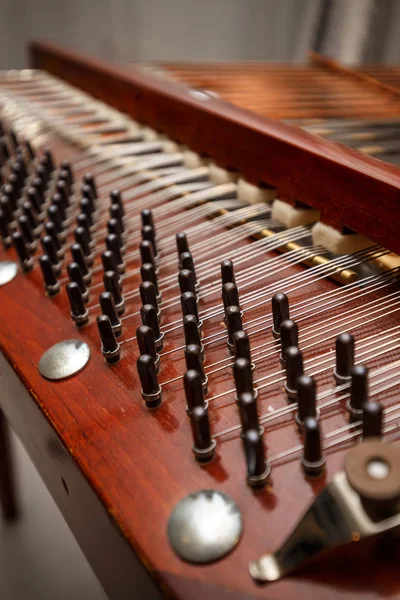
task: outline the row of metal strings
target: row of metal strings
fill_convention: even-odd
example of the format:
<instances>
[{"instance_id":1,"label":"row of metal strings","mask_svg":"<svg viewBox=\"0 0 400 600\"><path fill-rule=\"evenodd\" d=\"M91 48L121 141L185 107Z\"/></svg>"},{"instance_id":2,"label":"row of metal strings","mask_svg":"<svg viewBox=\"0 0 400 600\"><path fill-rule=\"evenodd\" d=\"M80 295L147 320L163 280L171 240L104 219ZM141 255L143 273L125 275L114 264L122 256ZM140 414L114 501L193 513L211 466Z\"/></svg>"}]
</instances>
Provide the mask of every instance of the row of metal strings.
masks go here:
<instances>
[{"instance_id":1,"label":"row of metal strings","mask_svg":"<svg viewBox=\"0 0 400 600\"><path fill-rule=\"evenodd\" d=\"M280 247L290 240L307 238L309 231L304 228L279 233L244 246L237 245L250 236L260 232L260 223L246 222L247 215L267 217L261 227L270 226L268 207L244 207L238 210L240 225L228 232L225 227L238 222L236 211L232 215L220 206L202 204L198 199L213 190L209 181L202 181L202 190L179 200L176 216L168 217L174 209L169 189L148 195L143 187L132 188L132 181L127 184L136 202L115 202L125 213L118 218L126 231L111 233L118 238L119 251L107 250L107 256L115 271L107 270L108 291L101 293L100 304L103 314L98 320L104 356L110 362L117 362L122 346L136 339L140 350L138 365L144 398L150 407L158 406L161 399L161 388L165 390L172 381L158 382L159 355L185 352L187 371L184 376L188 408L193 428L195 455L200 460L208 460L213 456L216 439L240 430L244 438L249 480L254 486L265 483L271 462L301 452L306 469L315 473L322 468L323 446L316 417L333 405L349 399L350 414L360 417L348 426L329 433L325 448L359 435L361 415L353 412L366 400L366 373L351 374L354 361L351 341L338 354L336 371L339 376L354 379L354 394L348 391L348 383L319 395L316 404L315 381L306 378L301 384L302 352L317 345L319 336L334 336L345 328L356 329L365 325L367 315L376 322L397 309L396 291L397 271L371 277L360 286L355 282L314 299L311 308L308 300L291 305L291 322L284 298L274 296L282 288L289 295L341 269L350 268L386 252L379 248L372 248L270 283L269 279L278 273L283 276L288 266L325 251L321 248L308 247L280 256L269 256L266 252ZM89 291L100 293L102 286L100 282L88 284L102 266L89 264L100 251L95 243L87 255L79 243L84 262L77 263L78 269L67 269L72 281L68 285L71 302L72 315L80 326L90 313L99 311L95 303L84 305ZM305 431L305 444L266 459L261 436L262 427L291 413L297 413L297 422ZM356 312L350 308L345 321L332 318L320 330L310 325L302 329L301 352L298 348L297 324L304 321L316 310L328 311L378 291L385 290L386 297L371 300ZM78 161L74 166L74 171L98 164L97 179L86 178L100 215L106 214L110 160L106 153ZM236 394L242 424L211 434L208 413L209 403L225 396L232 402ZM397 327L360 341L358 358L369 361L397 347ZM290 397L298 402L258 416L256 393L285 382ZM210 376L222 371L229 372L233 366L236 388L205 398L204 393ZM184 313L183 322L185 344L164 353L159 351L164 338L182 332L182 319L170 319L162 326L159 320L181 304ZM224 261L222 271L224 307L216 300L222 287L216 283L217 262L209 248L210 232L234 262ZM371 402L363 413L373 423L374 431L392 431L397 414L390 406L384 429L379 423L383 409ZM234 356L208 364L203 362L202 356L209 345L224 345L226 338ZM274 301L275 334L282 339L281 345L272 339L254 346L250 357L249 337L267 333L271 325L270 300L273 295ZM305 365L311 376L326 372L334 363L334 353L310 358ZM284 366L261 378L253 379L252 368L282 354ZM392 363L382 381L380 369L372 373L373 396L390 388ZM179 288L174 274L161 277L177 261L172 251L175 242L173 233L183 226L187 235L177 235L180 263ZM135 336L117 342L116 336L129 319L143 322ZM201 337L202 328L224 316L228 327ZM121 316L127 301L143 301L142 309ZM143 280L139 290L125 290L130 278L140 274ZM215 196L233 197L235 185L227 183ZM266 310L261 316L250 318L256 307ZM210 222L205 222L204 217L221 213ZM126 251L120 251L124 232ZM182 208L188 209L194 196L193 208L182 213ZM139 212L143 227L139 234ZM157 221L158 239L155 235L155 217ZM51 265L53 275L59 262ZM129 270L130 260L137 266ZM60 181L58 172L52 180Z\"/></svg>"}]
</instances>

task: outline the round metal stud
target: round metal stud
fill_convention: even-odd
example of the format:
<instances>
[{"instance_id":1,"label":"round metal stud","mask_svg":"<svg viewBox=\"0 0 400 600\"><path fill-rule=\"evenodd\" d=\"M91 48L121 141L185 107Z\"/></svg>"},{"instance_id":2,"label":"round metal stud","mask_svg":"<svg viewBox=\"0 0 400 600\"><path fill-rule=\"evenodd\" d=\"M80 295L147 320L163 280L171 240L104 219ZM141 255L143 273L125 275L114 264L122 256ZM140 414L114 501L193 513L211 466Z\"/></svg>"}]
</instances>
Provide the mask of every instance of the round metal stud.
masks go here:
<instances>
[{"instance_id":1,"label":"round metal stud","mask_svg":"<svg viewBox=\"0 0 400 600\"><path fill-rule=\"evenodd\" d=\"M11 261L0 261L0 286L4 285L13 279L17 273L18 267L16 263Z\"/></svg>"},{"instance_id":2,"label":"round metal stud","mask_svg":"<svg viewBox=\"0 0 400 600\"><path fill-rule=\"evenodd\" d=\"M90 357L90 348L86 343L79 340L65 340L50 347L42 356L39 362L39 370L42 376L50 380L59 380L67 378L81 371L86 365Z\"/></svg>"},{"instance_id":3,"label":"round metal stud","mask_svg":"<svg viewBox=\"0 0 400 600\"><path fill-rule=\"evenodd\" d=\"M168 524L168 539L175 553L184 560L192 563L205 564L221 558L230 552L238 543L242 533L243 525L241 514L238 507L234 501L226 495L214 490L202 490L187 496L177 504L170 517Z\"/></svg>"}]
</instances>

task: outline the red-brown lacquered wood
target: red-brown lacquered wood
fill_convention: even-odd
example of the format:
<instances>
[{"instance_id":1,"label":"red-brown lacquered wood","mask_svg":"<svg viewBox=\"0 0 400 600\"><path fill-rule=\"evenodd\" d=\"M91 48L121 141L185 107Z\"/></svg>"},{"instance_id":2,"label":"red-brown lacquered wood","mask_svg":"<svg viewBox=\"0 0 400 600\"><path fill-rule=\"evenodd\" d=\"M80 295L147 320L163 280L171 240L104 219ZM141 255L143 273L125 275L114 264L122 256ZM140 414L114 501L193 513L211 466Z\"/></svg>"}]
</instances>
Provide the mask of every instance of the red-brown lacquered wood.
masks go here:
<instances>
[{"instance_id":1,"label":"red-brown lacquered wood","mask_svg":"<svg viewBox=\"0 0 400 600\"><path fill-rule=\"evenodd\" d=\"M349 227L400 254L400 242L397 224L400 217L400 172L398 168L361 154L357 151L328 141L288 125L257 116L223 101L203 95L199 97L190 90L178 84L157 79L143 72L124 68L79 55L44 42L31 42L31 66L43 69L62 78L173 138L200 153L211 156L216 163L224 167L241 171L245 179L258 184L266 183L274 185L283 199L298 200L321 210L321 220L339 229Z\"/></svg>"}]
</instances>

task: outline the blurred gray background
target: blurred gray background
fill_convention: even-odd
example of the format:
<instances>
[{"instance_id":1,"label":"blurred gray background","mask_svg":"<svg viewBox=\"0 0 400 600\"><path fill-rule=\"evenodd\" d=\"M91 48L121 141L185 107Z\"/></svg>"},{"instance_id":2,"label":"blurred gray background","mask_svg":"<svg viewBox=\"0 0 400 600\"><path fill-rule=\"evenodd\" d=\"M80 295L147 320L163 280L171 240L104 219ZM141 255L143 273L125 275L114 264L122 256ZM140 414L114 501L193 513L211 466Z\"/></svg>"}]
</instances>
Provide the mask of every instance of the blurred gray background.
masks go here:
<instances>
[{"instance_id":1,"label":"blurred gray background","mask_svg":"<svg viewBox=\"0 0 400 600\"><path fill-rule=\"evenodd\" d=\"M349 64L369 61L400 62L400 1L394 0L121 0L0 0L0 68L18 68L26 66L25 42L34 37L42 37L102 57L122 62L157 60L305 60L307 49L313 47Z\"/></svg>"},{"instance_id":2,"label":"blurred gray background","mask_svg":"<svg viewBox=\"0 0 400 600\"><path fill-rule=\"evenodd\" d=\"M400 62L400 0L80 0L0 0L0 69L27 67L25 45L29 39L40 37L83 51L119 62L161 60L243 60L304 61L309 47L328 54L350 65L369 61ZM104 600L105 596L76 543L18 441L14 439L18 472L18 481L23 510L21 519L11 526L0 521L0 600Z\"/></svg>"}]
</instances>

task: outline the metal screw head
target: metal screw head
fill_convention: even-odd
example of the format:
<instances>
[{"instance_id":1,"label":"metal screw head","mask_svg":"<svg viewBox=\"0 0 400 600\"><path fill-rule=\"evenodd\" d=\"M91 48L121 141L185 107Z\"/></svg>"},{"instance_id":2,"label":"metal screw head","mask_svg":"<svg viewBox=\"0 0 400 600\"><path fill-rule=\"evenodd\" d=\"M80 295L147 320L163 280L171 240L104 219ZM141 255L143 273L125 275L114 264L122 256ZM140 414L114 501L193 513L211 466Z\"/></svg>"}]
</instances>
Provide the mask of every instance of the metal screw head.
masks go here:
<instances>
[{"instance_id":1,"label":"metal screw head","mask_svg":"<svg viewBox=\"0 0 400 600\"><path fill-rule=\"evenodd\" d=\"M187 496L177 504L170 517L167 532L169 541L176 554L184 560L192 563L203 564L214 561L226 555L238 544L243 528L242 518L238 507L234 501L226 495L214 490L202 490Z\"/></svg>"},{"instance_id":2,"label":"metal screw head","mask_svg":"<svg viewBox=\"0 0 400 600\"><path fill-rule=\"evenodd\" d=\"M39 363L39 370L42 376L50 380L58 380L67 378L81 371L86 365L90 357L90 350L88 345L84 342L80 340L65 340L49 348L42 356Z\"/></svg>"}]
</instances>

